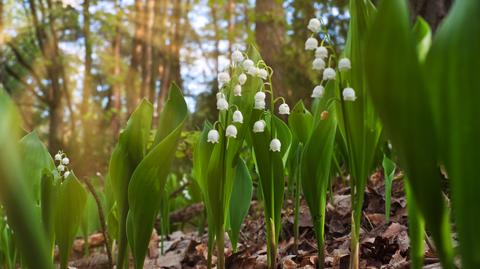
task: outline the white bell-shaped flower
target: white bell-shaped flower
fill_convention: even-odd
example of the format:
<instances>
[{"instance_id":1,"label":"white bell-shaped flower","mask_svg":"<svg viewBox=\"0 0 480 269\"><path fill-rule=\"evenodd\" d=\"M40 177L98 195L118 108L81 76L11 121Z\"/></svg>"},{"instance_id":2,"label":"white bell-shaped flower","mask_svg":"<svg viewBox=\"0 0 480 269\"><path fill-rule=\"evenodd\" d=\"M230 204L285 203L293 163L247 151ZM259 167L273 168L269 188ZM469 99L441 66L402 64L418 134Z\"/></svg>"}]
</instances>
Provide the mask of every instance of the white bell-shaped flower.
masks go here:
<instances>
[{"instance_id":1,"label":"white bell-shaped flower","mask_svg":"<svg viewBox=\"0 0 480 269\"><path fill-rule=\"evenodd\" d=\"M283 103L279 106L279 114L283 115L287 115L290 114L290 109L288 105L289 104Z\"/></svg>"},{"instance_id":2,"label":"white bell-shaped flower","mask_svg":"<svg viewBox=\"0 0 480 269\"><path fill-rule=\"evenodd\" d=\"M237 110L233 113L233 122L236 123L243 123L243 113L242 115L241 111Z\"/></svg>"},{"instance_id":3,"label":"white bell-shaped flower","mask_svg":"<svg viewBox=\"0 0 480 269\"><path fill-rule=\"evenodd\" d=\"M317 48L316 47L315 53L315 57L317 58L326 59L328 56L328 49L325 47L321 46Z\"/></svg>"},{"instance_id":4,"label":"white bell-shaped flower","mask_svg":"<svg viewBox=\"0 0 480 269\"><path fill-rule=\"evenodd\" d=\"M224 111L228 109L229 105L226 99L225 98L221 98L217 100L217 109L221 111Z\"/></svg>"},{"instance_id":5,"label":"white bell-shaped flower","mask_svg":"<svg viewBox=\"0 0 480 269\"><path fill-rule=\"evenodd\" d=\"M255 100L254 107L254 109L261 110L265 109L266 105L266 102L261 100Z\"/></svg>"},{"instance_id":6,"label":"white bell-shaped flower","mask_svg":"<svg viewBox=\"0 0 480 269\"><path fill-rule=\"evenodd\" d=\"M323 73L323 80L335 80L336 76L336 73L334 69L329 67L330 68L326 68Z\"/></svg>"},{"instance_id":7,"label":"white bell-shaped flower","mask_svg":"<svg viewBox=\"0 0 480 269\"><path fill-rule=\"evenodd\" d=\"M68 165L70 161L69 158L65 157L62 159L62 164L64 165Z\"/></svg>"},{"instance_id":8,"label":"white bell-shaped flower","mask_svg":"<svg viewBox=\"0 0 480 269\"><path fill-rule=\"evenodd\" d=\"M266 80L268 76L268 71L265 69L258 69L257 72L257 76L263 79L264 80Z\"/></svg>"},{"instance_id":9,"label":"white bell-shaped flower","mask_svg":"<svg viewBox=\"0 0 480 269\"><path fill-rule=\"evenodd\" d=\"M356 95L354 89L350 87L348 87L344 89L342 93L344 102L345 101L355 101L356 99Z\"/></svg>"},{"instance_id":10,"label":"white bell-shaped flower","mask_svg":"<svg viewBox=\"0 0 480 269\"><path fill-rule=\"evenodd\" d=\"M72 173L70 171L66 171L64 174L64 178L66 178Z\"/></svg>"},{"instance_id":11,"label":"white bell-shaped flower","mask_svg":"<svg viewBox=\"0 0 480 269\"><path fill-rule=\"evenodd\" d=\"M61 161L62 159L62 155L59 153L57 153L54 157L56 161Z\"/></svg>"},{"instance_id":12,"label":"white bell-shaped flower","mask_svg":"<svg viewBox=\"0 0 480 269\"><path fill-rule=\"evenodd\" d=\"M242 90L242 88L240 84L237 84L234 88L234 96L241 96Z\"/></svg>"},{"instance_id":13,"label":"white bell-shaped flower","mask_svg":"<svg viewBox=\"0 0 480 269\"><path fill-rule=\"evenodd\" d=\"M279 139L275 138L271 140L270 145L270 151L275 152L280 152L281 150L281 143Z\"/></svg>"},{"instance_id":14,"label":"white bell-shaped flower","mask_svg":"<svg viewBox=\"0 0 480 269\"><path fill-rule=\"evenodd\" d=\"M257 76L258 72L258 68L257 68L254 66L250 66L247 70L247 74L251 75L252 76Z\"/></svg>"},{"instance_id":15,"label":"white bell-shaped flower","mask_svg":"<svg viewBox=\"0 0 480 269\"><path fill-rule=\"evenodd\" d=\"M325 61L321 58L315 58L312 64L313 71L314 70L323 70L325 67Z\"/></svg>"},{"instance_id":16,"label":"white bell-shaped flower","mask_svg":"<svg viewBox=\"0 0 480 269\"><path fill-rule=\"evenodd\" d=\"M318 33L321 29L321 25L320 20L319 20L315 18L311 18L309 22L307 28L311 31L315 33Z\"/></svg>"},{"instance_id":17,"label":"white bell-shaped flower","mask_svg":"<svg viewBox=\"0 0 480 269\"><path fill-rule=\"evenodd\" d=\"M209 131L207 137L207 142L212 143L218 143L219 141L220 136L218 131L214 129L213 129Z\"/></svg>"},{"instance_id":18,"label":"white bell-shaped flower","mask_svg":"<svg viewBox=\"0 0 480 269\"><path fill-rule=\"evenodd\" d=\"M57 169L60 173L61 172L65 171L65 166L61 164L57 166Z\"/></svg>"},{"instance_id":19,"label":"white bell-shaped flower","mask_svg":"<svg viewBox=\"0 0 480 269\"><path fill-rule=\"evenodd\" d=\"M242 65L245 70L249 70L249 68L254 66L254 62L253 61L249 59L245 59L242 64Z\"/></svg>"},{"instance_id":20,"label":"white bell-shaped flower","mask_svg":"<svg viewBox=\"0 0 480 269\"><path fill-rule=\"evenodd\" d=\"M236 138L237 134L237 127L236 129L235 125L228 125L226 129L226 137Z\"/></svg>"},{"instance_id":21,"label":"white bell-shaped flower","mask_svg":"<svg viewBox=\"0 0 480 269\"><path fill-rule=\"evenodd\" d=\"M325 89L324 88L322 85L318 85L316 86L315 86L311 95L312 98L320 98L324 96Z\"/></svg>"},{"instance_id":22,"label":"white bell-shaped flower","mask_svg":"<svg viewBox=\"0 0 480 269\"><path fill-rule=\"evenodd\" d=\"M265 101L266 95L263 91L258 91L255 95L254 97L255 101Z\"/></svg>"},{"instance_id":23,"label":"white bell-shaped flower","mask_svg":"<svg viewBox=\"0 0 480 269\"><path fill-rule=\"evenodd\" d=\"M315 50L317 48L318 44L318 40L315 38L311 37L307 39L305 43L305 50Z\"/></svg>"},{"instance_id":24,"label":"white bell-shaped flower","mask_svg":"<svg viewBox=\"0 0 480 269\"><path fill-rule=\"evenodd\" d=\"M351 69L351 63L349 59L347 58L342 58L341 60L340 58L338 65L338 69L341 71L346 71Z\"/></svg>"},{"instance_id":25,"label":"white bell-shaped flower","mask_svg":"<svg viewBox=\"0 0 480 269\"><path fill-rule=\"evenodd\" d=\"M253 126L253 132L256 133L260 133L264 132L264 130L266 126L266 122L263 120L259 120L255 122Z\"/></svg>"},{"instance_id":26,"label":"white bell-shaped flower","mask_svg":"<svg viewBox=\"0 0 480 269\"><path fill-rule=\"evenodd\" d=\"M232 54L232 58L233 62L237 64L242 62L244 60L244 56L243 55L239 50L235 50Z\"/></svg>"},{"instance_id":27,"label":"white bell-shaped flower","mask_svg":"<svg viewBox=\"0 0 480 269\"><path fill-rule=\"evenodd\" d=\"M219 73L217 78L218 80L218 82L220 86L221 87L229 82L230 82L230 76L228 72L222 72L220 73Z\"/></svg>"},{"instance_id":28,"label":"white bell-shaped flower","mask_svg":"<svg viewBox=\"0 0 480 269\"><path fill-rule=\"evenodd\" d=\"M244 85L246 82L247 81L247 77L245 73L243 73L238 76L238 81L240 85Z\"/></svg>"}]
</instances>

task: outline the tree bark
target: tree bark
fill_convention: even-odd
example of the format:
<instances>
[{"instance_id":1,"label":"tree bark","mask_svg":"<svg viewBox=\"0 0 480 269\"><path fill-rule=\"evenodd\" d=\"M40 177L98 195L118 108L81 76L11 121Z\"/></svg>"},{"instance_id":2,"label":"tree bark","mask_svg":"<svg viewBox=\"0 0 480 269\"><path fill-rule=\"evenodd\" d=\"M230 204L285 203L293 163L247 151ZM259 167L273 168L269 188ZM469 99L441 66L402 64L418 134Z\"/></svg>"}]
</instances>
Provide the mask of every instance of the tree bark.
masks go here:
<instances>
[{"instance_id":1,"label":"tree bark","mask_svg":"<svg viewBox=\"0 0 480 269\"><path fill-rule=\"evenodd\" d=\"M285 13L282 5L284 1L270 0L256 0L255 13L256 22L255 31L255 38L262 56L267 65L273 68L274 71L272 79L273 87L277 95L291 98L292 94L284 80L286 71L281 61L282 55L282 50L285 40Z\"/></svg>"},{"instance_id":2,"label":"tree bark","mask_svg":"<svg viewBox=\"0 0 480 269\"><path fill-rule=\"evenodd\" d=\"M126 87L127 109L128 114L131 114L135 108L139 100L139 92L138 88L140 85L139 70L139 66L141 57L142 49L142 44L144 36L143 15L144 10L142 0L135 0L135 11L134 18L135 32L134 36L132 40L132 50L131 61L129 69L126 78Z\"/></svg>"},{"instance_id":3,"label":"tree bark","mask_svg":"<svg viewBox=\"0 0 480 269\"><path fill-rule=\"evenodd\" d=\"M114 139L116 140L121 127L122 103L121 104L122 92L122 87L118 80L120 75L121 67L121 37L120 26L122 14L120 5L118 1L115 1L115 5L117 12L115 23L115 34L114 38L112 42L112 50L114 57L114 67L113 71L114 81L112 87L112 105L113 113L111 121L111 125Z\"/></svg>"},{"instance_id":4,"label":"tree bark","mask_svg":"<svg viewBox=\"0 0 480 269\"><path fill-rule=\"evenodd\" d=\"M147 98L150 96L150 92L152 76L152 38L153 32L154 14L154 10L155 0L146 0L145 11L144 10L145 17L145 38L143 44L143 50L142 57L143 55L142 68L142 73L141 96L143 98Z\"/></svg>"}]
</instances>

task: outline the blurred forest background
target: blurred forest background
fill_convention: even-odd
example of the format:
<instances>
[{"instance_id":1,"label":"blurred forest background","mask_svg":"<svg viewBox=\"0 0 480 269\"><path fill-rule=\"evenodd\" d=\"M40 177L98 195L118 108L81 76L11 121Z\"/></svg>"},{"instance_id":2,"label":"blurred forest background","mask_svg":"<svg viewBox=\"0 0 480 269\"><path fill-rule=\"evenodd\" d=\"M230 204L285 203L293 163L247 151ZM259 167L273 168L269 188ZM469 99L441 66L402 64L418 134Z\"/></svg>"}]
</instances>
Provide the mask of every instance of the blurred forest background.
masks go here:
<instances>
[{"instance_id":1,"label":"blurred forest background","mask_svg":"<svg viewBox=\"0 0 480 269\"><path fill-rule=\"evenodd\" d=\"M214 120L217 112L215 108L216 74L228 65L228 55L235 49L245 50L249 44L256 44L265 60L274 70L273 86L279 94L285 96L291 106L299 99L307 99L319 77L311 69L311 55L304 52L304 43L310 34L306 27L311 17L322 18L334 42L341 48L345 42L349 17L346 0L316 1L302 0L64 0L0 0L0 84L13 96L23 116L25 131L35 130L48 145L51 154L63 149L72 160L72 167L79 177L105 175L111 150L126 119L142 98L150 99L157 112L161 110L167 96L170 83L175 81L183 90L192 113L177 154L176 173L181 177L190 174L191 146L195 138L195 131L200 129L204 120ZM434 29L443 17L451 4L451 0L410 0L411 13L423 15Z\"/></svg>"}]
</instances>

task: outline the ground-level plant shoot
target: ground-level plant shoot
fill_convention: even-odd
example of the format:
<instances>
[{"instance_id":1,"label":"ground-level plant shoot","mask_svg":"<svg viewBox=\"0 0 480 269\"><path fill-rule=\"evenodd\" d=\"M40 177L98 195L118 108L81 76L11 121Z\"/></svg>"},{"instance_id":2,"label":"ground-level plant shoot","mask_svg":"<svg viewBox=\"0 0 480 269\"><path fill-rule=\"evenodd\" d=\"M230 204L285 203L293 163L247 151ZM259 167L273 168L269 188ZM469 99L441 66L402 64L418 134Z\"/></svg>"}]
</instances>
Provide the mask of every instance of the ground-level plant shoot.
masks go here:
<instances>
[{"instance_id":1,"label":"ground-level plant shoot","mask_svg":"<svg viewBox=\"0 0 480 269\"><path fill-rule=\"evenodd\" d=\"M480 68L480 1L412 0L287 1L271 0L242 1L92 0L0 1L0 268L80 269L229 268L448 268L480 269L480 236L477 230L480 214L477 198L480 187L477 172L480 131L477 108L480 92L478 75Z\"/></svg>"}]
</instances>

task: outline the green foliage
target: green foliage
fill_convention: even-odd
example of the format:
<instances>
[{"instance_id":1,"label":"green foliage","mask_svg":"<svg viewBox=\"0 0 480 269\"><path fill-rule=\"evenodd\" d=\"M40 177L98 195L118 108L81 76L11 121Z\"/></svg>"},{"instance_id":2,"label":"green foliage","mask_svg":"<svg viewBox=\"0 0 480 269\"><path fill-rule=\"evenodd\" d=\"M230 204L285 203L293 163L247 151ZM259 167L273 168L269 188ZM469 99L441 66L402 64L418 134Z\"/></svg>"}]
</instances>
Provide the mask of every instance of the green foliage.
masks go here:
<instances>
[{"instance_id":1,"label":"green foliage","mask_svg":"<svg viewBox=\"0 0 480 269\"><path fill-rule=\"evenodd\" d=\"M319 267L323 269L324 259L324 237L325 211L327 196L327 191L329 186L331 166L334 148L337 125L337 121L335 111L336 107L334 102L335 94L335 82L328 82L326 89L326 93L324 97L315 101L314 108L315 119L313 123L313 127L311 132L308 136L301 159L301 172L300 172L303 191L306 200L310 210L316 234L318 247ZM324 114L323 118L319 115Z\"/></svg>"},{"instance_id":2,"label":"green foliage","mask_svg":"<svg viewBox=\"0 0 480 269\"><path fill-rule=\"evenodd\" d=\"M383 169L384 169L385 191L385 210L386 222L388 223L390 220L391 198L391 195L392 185L394 177L396 166L394 162L385 155L384 156L382 162Z\"/></svg>"},{"instance_id":3,"label":"green foliage","mask_svg":"<svg viewBox=\"0 0 480 269\"><path fill-rule=\"evenodd\" d=\"M430 51L427 56L423 69L425 76L426 85L422 85L429 89L425 96L432 104L436 135L439 139L437 146L440 150L439 162L445 165L451 185L453 211L455 215L455 222L459 237L462 268L480 268L480 236L477 225L480 221L480 211L473 205L477 204L480 185L478 178L478 165L480 142L480 128L478 124L478 106L477 101L480 96L480 83L478 75L480 68L479 54L478 50L480 46L480 2L473 0L455 1L450 12L438 30Z\"/></svg>"},{"instance_id":4,"label":"green foliage","mask_svg":"<svg viewBox=\"0 0 480 269\"><path fill-rule=\"evenodd\" d=\"M2 187L0 189L0 198L5 209L9 224L12 228L16 236L16 240L19 251L24 257L24 261L27 266L31 268L54 268L48 252L48 246L46 238L42 230L42 225L40 219L40 213L35 205L33 194L27 184L29 184L23 175L24 170L21 166L21 157L19 156L18 133L20 129L19 123L21 122L17 112L12 102L4 91L0 89L0 147L2 150L0 152L0 183ZM36 255L26 255L34 249Z\"/></svg>"},{"instance_id":5,"label":"green foliage","mask_svg":"<svg viewBox=\"0 0 480 269\"><path fill-rule=\"evenodd\" d=\"M252 198L253 188L252 179L249 170L244 161L240 159L237 165L236 170L233 189L230 204L229 215L229 221L230 227L229 234L233 249L234 253L236 251L237 247L238 238L243 221L249 210L250 204Z\"/></svg>"},{"instance_id":6,"label":"green foliage","mask_svg":"<svg viewBox=\"0 0 480 269\"><path fill-rule=\"evenodd\" d=\"M267 126L264 132L251 134L256 166L259 176L263 200L265 208L265 220L267 232L267 243L269 264L270 268L274 268L270 265L275 263L278 238L281 230L281 210L283 205L285 182L285 166L292 139L290 131L288 127L282 120L266 111L265 121ZM274 138L278 138L282 143L280 152L272 152L269 148L270 143Z\"/></svg>"},{"instance_id":7,"label":"green foliage","mask_svg":"<svg viewBox=\"0 0 480 269\"><path fill-rule=\"evenodd\" d=\"M55 204L56 209L55 216L55 231L56 241L59 247L60 261L60 266L62 269L66 269L68 264L68 258L71 252L73 243L81 222L87 199L87 194L85 190L73 173L72 173L62 182L58 182L56 188L58 188Z\"/></svg>"},{"instance_id":8,"label":"green foliage","mask_svg":"<svg viewBox=\"0 0 480 269\"><path fill-rule=\"evenodd\" d=\"M405 190L407 202L408 220L408 230L410 242L410 250L409 254L412 261L411 269L419 269L423 268L424 245L425 231L425 222L412 194L411 185L406 177L404 183Z\"/></svg>"},{"instance_id":9,"label":"green foliage","mask_svg":"<svg viewBox=\"0 0 480 269\"><path fill-rule=\"evenodd\" d=\"M160 117L155 137L153 143L149 145L149 138L153 112L153 107L148 101L144 100L131 116L124 131L121 133L119 141L112 155L109 171L111 183L118 210L119 235L119 252L117 264L121 269L126 264L127 238L135 260L135 268L142 268L145 256L155 219L160 208L160 202L170 165L174 158L178 140L187 116L187 109L186 104L179 88L173 84L170 89L170 94L164 109Z\"/></svg>"}]
</instances>

